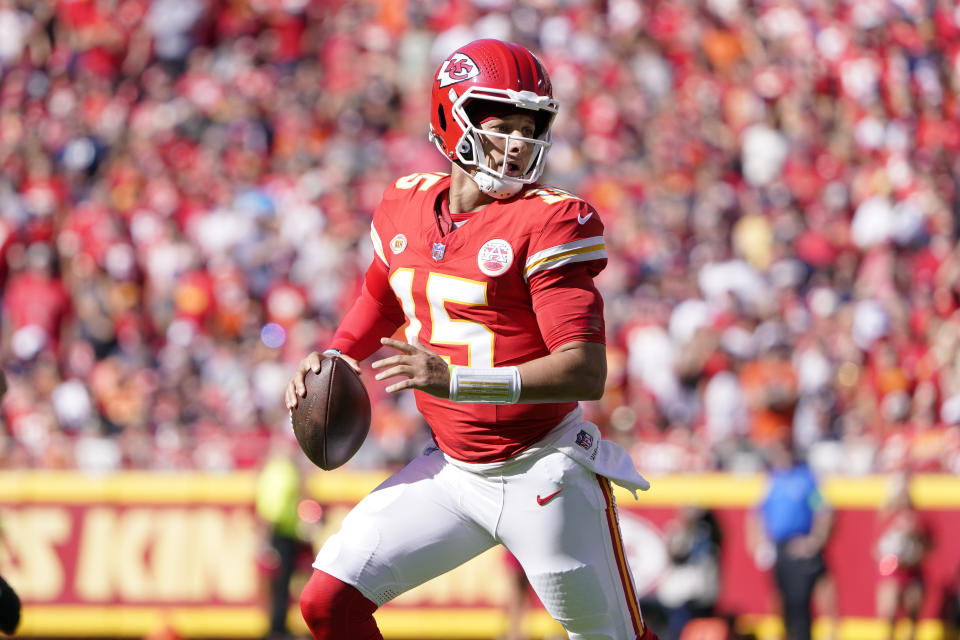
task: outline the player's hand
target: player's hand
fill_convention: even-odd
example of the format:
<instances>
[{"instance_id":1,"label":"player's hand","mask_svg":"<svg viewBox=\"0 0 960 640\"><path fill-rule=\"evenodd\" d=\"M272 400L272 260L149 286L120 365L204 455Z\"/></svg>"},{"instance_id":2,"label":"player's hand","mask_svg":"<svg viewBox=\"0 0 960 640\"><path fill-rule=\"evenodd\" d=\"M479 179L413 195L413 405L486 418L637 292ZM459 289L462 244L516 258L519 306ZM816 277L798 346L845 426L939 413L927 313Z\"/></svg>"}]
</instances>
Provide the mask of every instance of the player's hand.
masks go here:
<instances>
[{"instance_id":1,"label":"player's hand","mask_svg":"<svg viewBox=\"0 0 960 640\"><path fill-rule=\"evenodd\" d=\"M313 351L301 360L295 373L287 385L284 396L285 405L287 409L292 410L297 406L299 398L305 396L306 391L304 378L309 370L319 374L321 359L334 356L326 356L319 352ZM359 365L355 359L345 354L338 356L350 365L359 376L361 372Z\"/></svg>"},{"instance_id":2,"label":"player's hand","mask_svg":"<svg viewBox=\"0 0 960 640\"><path fill-rule=\"evenodd\" d=\"M375 377L376 381L399 376L407 376L403 379L385 388L389 394L412 388L420 390L439 398L448 398L450 381L448 363L435 353L420 343L415 337L411 344L389 338L382 338L381 343L386 346L391 347L401 352L399 355L390 356L372 363L372 369L383 369Z\"/></svg>"}]
</instances>

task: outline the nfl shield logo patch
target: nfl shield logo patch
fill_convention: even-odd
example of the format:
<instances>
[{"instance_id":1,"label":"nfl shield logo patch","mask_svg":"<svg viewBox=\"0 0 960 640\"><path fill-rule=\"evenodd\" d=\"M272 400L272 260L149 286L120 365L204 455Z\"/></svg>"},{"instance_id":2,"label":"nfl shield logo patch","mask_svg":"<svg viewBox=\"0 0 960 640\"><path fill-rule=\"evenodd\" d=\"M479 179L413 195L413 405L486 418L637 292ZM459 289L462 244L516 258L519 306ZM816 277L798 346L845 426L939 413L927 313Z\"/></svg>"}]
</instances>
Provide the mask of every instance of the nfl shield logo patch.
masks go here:
<instances>
[{"instance_id":1,"label":"nfl shield logo patch","mask_svg":"<svg viewBox=\"0 0 960 640\"><path fill-rule=\"evenodd\" d=\"M432 256L435 261L440 261L443 259L445 251L445 244L441 243L433 243L432 248Z\"/></svg>"},{"instance_id":2,"label":"nfl shield logo patch","mask_svg":"<svg viewBox=\"0 0 960 640\"><path fill-rule=\"evenodd\" d=\"M593 442L593 436L592 436L584 430L581 430L576 437L576 444L585 449L585 450L589 450L592 446Z\"/></svg>"}]
</instances>

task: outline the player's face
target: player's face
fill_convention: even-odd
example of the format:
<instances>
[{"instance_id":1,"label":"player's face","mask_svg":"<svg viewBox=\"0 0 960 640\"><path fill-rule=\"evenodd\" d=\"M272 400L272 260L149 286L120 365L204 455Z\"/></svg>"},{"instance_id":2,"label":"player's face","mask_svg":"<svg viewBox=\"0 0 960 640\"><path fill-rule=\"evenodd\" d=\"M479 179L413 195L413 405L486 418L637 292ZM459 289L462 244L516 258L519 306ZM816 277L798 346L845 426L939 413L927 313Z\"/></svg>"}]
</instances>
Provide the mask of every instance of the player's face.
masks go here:
<instances>
[{"instance_id":1,"label":"player's face","mask_svg":"<svg viewBox=\"0 0 960 640\"><path fill-rule=\"evenodd\" d=\"M531 115L517 113L489 119L480 125L480 129L498 134L500 136L481 136L483 143L483 150L487 167L499 172L503 170L503 175L515 177L522 175L527 168L534 150L534 145L519 138L534 138L537 124Z\"/></svg>"}]
</instances>

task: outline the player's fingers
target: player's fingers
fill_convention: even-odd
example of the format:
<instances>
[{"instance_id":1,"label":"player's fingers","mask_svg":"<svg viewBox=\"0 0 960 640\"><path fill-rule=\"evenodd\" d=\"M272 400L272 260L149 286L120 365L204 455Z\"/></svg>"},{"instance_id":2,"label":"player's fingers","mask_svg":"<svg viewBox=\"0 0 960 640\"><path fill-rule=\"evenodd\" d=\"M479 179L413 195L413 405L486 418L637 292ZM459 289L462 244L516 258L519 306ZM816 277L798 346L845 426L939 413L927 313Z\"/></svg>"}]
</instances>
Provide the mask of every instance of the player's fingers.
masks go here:
<instances>
[{"instance_id":1,"label":"player's fingers","mask_svg":"<svg viewBox=\"0 0 960 640\"><path fill-rule=\"evenodd\" d=\"M296 372L300 375L304 374L306 371L310 370L310 359L309 355L302 359L298 364Z\"/></svg>"},{"instance_id":2,"label":"player's fingers","mask_svg":"<svg viewBox=\"0 0 960 640\"><path fill-rule=\"evenodd\" d=\"M401 363L408 357L404 355L393 355L374 362L370 365L374 369L380 369Z\"/></svg>"},{"instance_id":3,"label":"player's fingers","mask_svg":"<svg viewBox=\"0 0 960 640\"><path fill-rule=\"evenodd\" d=\"M391 394L411 388L416 388L412 378L408 378L398 382L386 387L386 391Z\"/></svg>"},{"instance_id":4,"label":"player's fingers","mask_svg":"<svg viewBox=\"0 0 960 640\"><path fill-rule=\"evenodd\" d=\"M314 351L309 354L304 360L305 365L304 374L307 370L311 370L315 373L318 373L320 370L321 356L318 352Z\"/></svg>"},{"instance_id":5,"label":"player's fingers","mask_svg":"<svg viewBox=\"0 0 960 640\"><path fill-rule=\"evenodd\" d=\"M291 381L291 383L297 396L304 397L306 392L305 381L305 371L298 371L297 373Z\"/></svg>"},{"instance_id":6,"label":"player's fingers","mask_svg":"<svg viewBox=\"0 0 960 640\"><path fill-rule=\"evenodd\" d=\"M400 375L405 375L409 377L413 377L414 373L410 367L405 365L398 365L379 373L375 377L376 380L382 380Z\"/></svg>"},{"instance_id":7,"label":"player's fingers","mask_svg":"<svg viewBox=\"0 0 960 640\"><path fill-rule=\"evenodd\" d=\"M296 393L295 388L292 383L287 385L284 396L285 404L288 409L294 409L297 405L297 399L298 397Z\"/></svg>"},{"instance_id":8,"label":"player's fingers","mask_svg":"<svg viewBox=\"0 0 960 640\"><path fill-rule=\"evenodd\" d=\"M390 338L381 338L381 344L394 348L406 354L412 354L416 353L416 349L410 344Z\"/></svg>"},{"instance_id":9,"label":"player's fingers","mask_svg":"<svg viewBox=\"0 0 960 640\"><path fill-rule=\"evenodd\" d=\"M342 353L339 357L350 365L353 370L360 376L362 372L360 366L356 359L350 356Z\"/></svg>"}]
</instances>

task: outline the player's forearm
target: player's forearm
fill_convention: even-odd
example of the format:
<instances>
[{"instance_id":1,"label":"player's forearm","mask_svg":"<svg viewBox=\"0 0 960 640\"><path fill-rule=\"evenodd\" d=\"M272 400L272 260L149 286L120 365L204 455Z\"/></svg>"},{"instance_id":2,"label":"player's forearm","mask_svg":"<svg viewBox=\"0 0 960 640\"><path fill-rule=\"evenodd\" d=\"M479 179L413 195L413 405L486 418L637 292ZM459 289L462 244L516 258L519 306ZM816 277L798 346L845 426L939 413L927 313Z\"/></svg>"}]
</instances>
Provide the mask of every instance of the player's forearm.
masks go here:
<instances>
[{"instance_id":1,"label":"player's forearm","mask_svg":"<svg viewBox=\"0 0 960 640\"><path fill-rule=\"evenodd\" d=\"M383 313L382 308L361 296L344 317L328 347L342 351L359 361L366 359L380 347L380 338L391 335L401 323L388 315Z\"/></svg>"},{"instance_id":2,"label":"player's forearm","mask_svg":"<svg viewBox=\"0 0 960 640\"><path fill-rule=\"evenodd\" d=\"M606 358L605 345L591 342L572 342L560 347L548 355L518 366L522 383L519 403L541 403L598 400L603 395L606 379Z\"/></svg>"},{"instance_id":3,"label":"player's forearm","mask_svg":"<svg viewBox=\"0 0 960 640\"><path fill-rule=\"evenodd\" d=\"M404 321L403 313L389 286L386 269L381 262L375 259L366 273L361 294L341 321L330 344L324 346L340 350L359 361L368 357L380 347L380 339L391 335Z\"/></svg>"}]
</instances>

